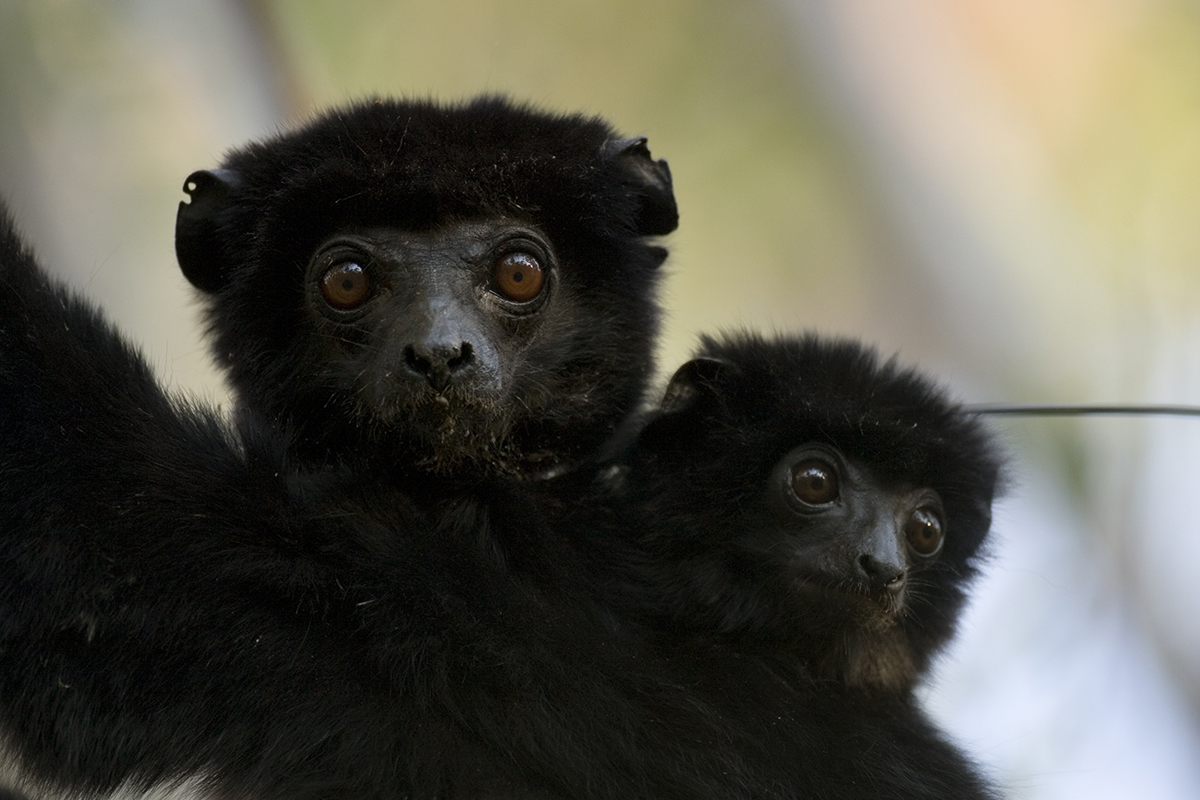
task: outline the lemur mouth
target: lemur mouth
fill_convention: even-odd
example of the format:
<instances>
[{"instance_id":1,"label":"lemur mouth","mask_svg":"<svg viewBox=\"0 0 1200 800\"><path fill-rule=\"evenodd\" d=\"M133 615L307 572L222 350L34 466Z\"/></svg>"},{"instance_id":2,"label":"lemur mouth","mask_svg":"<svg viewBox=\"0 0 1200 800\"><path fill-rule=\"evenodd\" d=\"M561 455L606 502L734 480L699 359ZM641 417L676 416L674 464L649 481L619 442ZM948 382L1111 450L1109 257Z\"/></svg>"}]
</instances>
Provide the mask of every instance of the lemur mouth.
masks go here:
<instances>
[{"instance_id":1,"label":"lemur mouth","mask_svg":"<svg viewBox=\"0 0 1200 800\"><path fill-rule=\"evenodd\" d=\"M879 586L874 586L866 582L855 580L837 579L827 576L819 582L821 588L827 597L839 599L848 606L847 611L857 617L864 616L875 622L889 622L900 616L903 611L905 602L905 582L902 575L898 580Z\"/></svg>"},{"instance_id":2,"label":"lemur mouth","mask_svg":"<svg viewBox=\"0 0 1200 800\"><path fill-rule=\"evenodd\" d=\"M898 580L880 587L860 586L859 594L866 599L881 612L886 618L891 619L899 616L904 609L905 589L905 582L902 575Z\"/></svg>"}]
</instances>

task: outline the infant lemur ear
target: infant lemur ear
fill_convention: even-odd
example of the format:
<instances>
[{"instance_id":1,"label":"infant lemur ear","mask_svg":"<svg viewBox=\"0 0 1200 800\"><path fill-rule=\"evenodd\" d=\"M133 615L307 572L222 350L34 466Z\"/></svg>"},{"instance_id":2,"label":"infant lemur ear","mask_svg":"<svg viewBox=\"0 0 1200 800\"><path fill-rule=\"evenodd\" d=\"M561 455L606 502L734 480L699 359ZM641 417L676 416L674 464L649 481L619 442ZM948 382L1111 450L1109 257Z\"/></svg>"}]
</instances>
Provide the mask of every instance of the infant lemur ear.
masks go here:
<instances>
[{"instance_id":1,"label":"infant lemur ear","mask_svg":"<svg viewBox=\"0 0 1200 800\"><path fill-rule=\"evenodd\" d=\"M642 202L635 220L635 231L640 235L662 235L675 231L679 220L670 170L665 159L654 160L647 146L647 137L640 136L634 138L611 140L604 145L605 155L612 157L627 168L628 172L637 178L636 188Z\"/></svg>"},{"instance_id":2,"label":"infant lemur ear","mask_svg":"<svg viewBox=\"0 0 1200 800\"><path fill-rule=\"evenodd\" d=\"M687 362L677 369L667 386L658 411L664 415L676 414L693 409L697 410L711 402L715 402L719 396L718 388L721 381L740 372L734 363L722 359L707 357L697 357Z\"/></svg>"}]
</instances>

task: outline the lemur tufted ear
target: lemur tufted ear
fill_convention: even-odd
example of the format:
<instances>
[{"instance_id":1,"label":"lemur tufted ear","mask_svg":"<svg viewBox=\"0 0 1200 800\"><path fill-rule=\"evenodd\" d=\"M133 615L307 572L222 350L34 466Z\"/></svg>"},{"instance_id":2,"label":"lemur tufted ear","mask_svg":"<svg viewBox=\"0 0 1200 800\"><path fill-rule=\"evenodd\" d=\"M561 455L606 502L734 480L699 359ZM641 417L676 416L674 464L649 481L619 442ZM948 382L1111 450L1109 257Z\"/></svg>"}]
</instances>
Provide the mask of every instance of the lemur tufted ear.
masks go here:
<instances>
[{"instance_id":1,"label":"lemur tufted ear","mask_svg":"<svg viewBox=\"0 0 1200 800\"><path fill-rule=\"evenodd\" d=\"M664 415L675 414L689 409L705 399L716 399L718 383L727 376L739 371L733 363L720 359L708 357L697 357L687 362L677 369L667 386L659 410Z\"/></svg>"},{"instance_id":2,"label":"lemur tufted ear","mask_svg":"<svg viewBox=\"0 0 1200 800\"><path fill-rule=\"evenodd\" d=\"M214 293L226 283L232 266L220 236L223 214L232 206L234 194L241 184L239 173L231 170L202 170L193 173L186 178L183 189L190 199L180 202L176 221L175 244L177 259L184 275L194 286L208 293Z\"/></svg>"},{"instance_id":3,"label":"lemur tufted ear","mask_svg":"<svg viewBox=\"0 0 1200 800\"><path fill-rule=\"evenodd\" d=\"M611 140L605 144L605 155L620 163L636 180L636 189L641 200L640 208L635 221L635 230L640 235L662 235L675 230L679 220L669 165L664 159L653 160L645 136L624 139Z\"/></svg>"}]
</instances>

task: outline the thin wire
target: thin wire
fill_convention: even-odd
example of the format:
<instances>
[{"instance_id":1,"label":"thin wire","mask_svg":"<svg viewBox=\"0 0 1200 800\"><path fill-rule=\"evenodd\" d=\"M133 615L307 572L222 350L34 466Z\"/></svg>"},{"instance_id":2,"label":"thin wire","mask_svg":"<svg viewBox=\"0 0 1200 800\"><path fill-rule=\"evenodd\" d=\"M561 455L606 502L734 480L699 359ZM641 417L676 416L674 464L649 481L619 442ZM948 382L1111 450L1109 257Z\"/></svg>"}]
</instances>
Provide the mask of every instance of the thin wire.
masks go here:
<instances>
[{"instance_id":1,"label":"thin wire","mask_svg":"<svg viewBox=\"0 0 1200 800\"><path fill-rule=\"evenodd\" d=\"M1078 405L1056 404L968 404L963 406L964 410L972 413L992 415L1027 415L1060 416L1100 415L1186 416L1200 417L1200 406L1154 405Z\"/></svg>"}]
</instances>

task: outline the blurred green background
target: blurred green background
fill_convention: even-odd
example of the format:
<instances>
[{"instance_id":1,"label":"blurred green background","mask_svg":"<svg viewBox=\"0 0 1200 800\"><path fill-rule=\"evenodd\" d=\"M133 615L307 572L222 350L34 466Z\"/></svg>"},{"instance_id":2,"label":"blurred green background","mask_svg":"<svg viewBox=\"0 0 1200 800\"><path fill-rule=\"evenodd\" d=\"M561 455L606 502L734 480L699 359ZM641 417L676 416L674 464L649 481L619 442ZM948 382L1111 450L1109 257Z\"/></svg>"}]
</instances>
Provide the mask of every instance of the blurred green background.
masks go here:
<instances>
[{"instance_id":1,"label":"blurred green background","mask_svg":"<svg viewBox=\"0 0 1200 800\"><path fill-rule=\"evenodd\" d=\"M928 0L852 4L830 0L490 1L442 0L0 0L0 189L48 267L105 308L175 389L229 403L205 350L190 291L174 264L173 220L185 175L216 164L225 150L337 103L375 93L461 99L482 92L503 92L551 109L602 114L628 135L644 134L673 170L682 223L670 241L661 360L664 372L686 357L698 332L733 326L786 330L809 328L864 337L937 374L966 400L1200 402L1200 5L1180 0ZM1200 421L1100 419L1004 422L999 427L1014 456L1012 488L997 515L996 554L960 640L927 690L930 707L1020 797L1200 797L1200 587L1191 574L1200 557Z\"/></svg>"}]
</instances>

